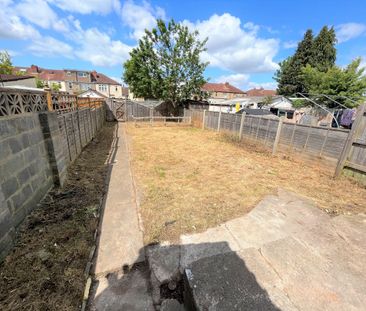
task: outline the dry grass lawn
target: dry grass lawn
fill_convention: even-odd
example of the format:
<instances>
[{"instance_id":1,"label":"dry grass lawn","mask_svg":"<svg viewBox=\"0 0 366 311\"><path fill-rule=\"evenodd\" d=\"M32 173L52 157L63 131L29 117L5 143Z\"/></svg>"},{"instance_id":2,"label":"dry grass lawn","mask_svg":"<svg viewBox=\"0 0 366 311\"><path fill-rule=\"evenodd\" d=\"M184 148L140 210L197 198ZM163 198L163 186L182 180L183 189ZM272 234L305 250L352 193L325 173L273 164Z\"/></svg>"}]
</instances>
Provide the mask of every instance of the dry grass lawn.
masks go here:
<instances>
[{"instance_id":1,"label":"dry grass lawn","mask_svg":"<svg viewBox=\"0 0 366 311\"><path fill-rule=\"evenodd\" d=\"M135 127L129 124L128 129L133 170L139 194L145 235L145 243L152 243L163 241L177 242L180 234L185 233L199 232L233 218L241 216L251 210L265 195L275 193L281 187L311 198L323 209L332 214L366 212L366 188L353 180L345 177L332 179L332 171L328 171L322 166L311 165L300 160L294 155L290 157L281 154L273 156L261 147L244 141L240 144L228 136L194 128Z\"/></svg>"}]
</instances>

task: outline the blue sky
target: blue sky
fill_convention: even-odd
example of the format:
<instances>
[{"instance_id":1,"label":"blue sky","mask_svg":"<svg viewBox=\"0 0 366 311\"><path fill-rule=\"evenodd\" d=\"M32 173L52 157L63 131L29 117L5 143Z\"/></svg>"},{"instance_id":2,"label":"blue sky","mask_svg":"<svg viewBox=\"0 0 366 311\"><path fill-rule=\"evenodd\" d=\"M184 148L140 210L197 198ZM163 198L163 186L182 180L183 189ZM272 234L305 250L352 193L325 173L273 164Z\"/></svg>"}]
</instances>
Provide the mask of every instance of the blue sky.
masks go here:
<instances>
[{"instance_id":1,"label":"blue sky","mask_svg":"<svg viewBox=\"0 0 366 311\"><path fill-rule=\"evenodd\" d=\"M252 87L263 86L267 88L276 88L272 78L278 63L293 52L306 29L312 28L316 34L324 24L335 26L339 42L337 46L338 51L337 64L344 66L357 56L366 60L366 6L364 0L316 0L239 1L195 0L176 1L160 0L156 1L120 0L24 0L17 1L0 0L0 50L8 50L12 56L14 65L27 66L34 64L47 68L70 68L99 71L119 80L122 74L122 64L129 56L129 52L137 43L145 28L153 27L157 18L168 20L172 18L187 25L191 29L197 29L202 37L208 37L207 51L202 58L211 62L204 75L212 82L229 82L245 90Z\"/></svg>"}]
</instances>

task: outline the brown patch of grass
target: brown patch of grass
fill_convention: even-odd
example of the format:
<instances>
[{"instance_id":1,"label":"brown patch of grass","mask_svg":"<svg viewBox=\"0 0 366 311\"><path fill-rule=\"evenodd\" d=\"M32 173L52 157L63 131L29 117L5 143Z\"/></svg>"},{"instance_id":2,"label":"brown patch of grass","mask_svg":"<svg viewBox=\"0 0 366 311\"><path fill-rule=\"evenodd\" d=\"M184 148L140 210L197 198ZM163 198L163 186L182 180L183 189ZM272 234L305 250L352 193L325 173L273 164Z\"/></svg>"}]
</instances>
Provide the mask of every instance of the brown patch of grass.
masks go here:
<instances>
[{"instance_id":1,"label":"brown patch of grass","mask_svg":"<svg viewBox=\"0 0 366 311\"><path fill-rule=\"evenodd\" d=\"M84 276L84 272L91 247L94 243L94 233L97 227L97 220L96 215L99 202L105 191L105 180L107 172L106 160L111 146L115 124L107 124L96 137L84 150L68 170L68 178L63 189L51 191L42 203L31 213L20 227L15 247L0 266L0 310L79 310L86 280Z\"/></svg>"},{"instance_id":2,"label":"brown patch of grass","mask_svg":"<svg viewBox=\"0 0 366 311\"><path fill-rule=\"evenodd\" d=\"M335 179L331 177L333 172L320 165L310 164L292 156L280 155L272 156L269 151L260 146L247 141L240 143L232 136L219 134L194 128L136 128L130 125L127 132L131 137L132 166L141 198L141 210L145 231L145 242L149 243L167 240L176 242L181 234L201 231L247 213L267 194L276 193L278 186L312 198L321 208L332 214L366 212L366 188L346 177Z\"/></svg>"}]
</instances>

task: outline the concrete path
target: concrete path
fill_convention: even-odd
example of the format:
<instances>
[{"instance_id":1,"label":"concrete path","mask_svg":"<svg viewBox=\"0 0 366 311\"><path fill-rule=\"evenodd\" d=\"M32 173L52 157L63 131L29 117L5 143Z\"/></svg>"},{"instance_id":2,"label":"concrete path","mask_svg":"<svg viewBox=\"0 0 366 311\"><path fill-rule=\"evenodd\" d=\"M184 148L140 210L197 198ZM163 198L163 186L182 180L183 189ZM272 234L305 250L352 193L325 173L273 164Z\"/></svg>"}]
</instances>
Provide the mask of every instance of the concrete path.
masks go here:
<instances>
[{"instance_id":1,"label":"concrete path","mask_svg":"<svg viewBox=\"0 0 366 311\"><path fill-rule=\"evenodd\" d=\"M99 244L97 251L96 262L94 272L97 279L93 287L92 310L151 310L152 304L148 289L147 274L143 267L135 264L145 261L145 257L143 245L143 235L140 229L134 188L130 169L129 156L125 132L125 124L118 122L118 129L115 141L108 190L104 204L104 209L101 221Z\"/></svg>"},{"instance_id":2,"label":"concrete path","mask_svg":"<svg viewBox=\"0 0 366 311\"><path fill-rule=\"evenodd\" d=\"M332 218L316 207L313 202L289 192L279 190L278 196L268 196L248 214L201 233L181 236L181 245L157 246L147 251L152 278L160 282L166 282L177 277L177 270L183 272L187 287L185 303L193 305L199 310L317 310L366 310L366 215L339 216Z\"/></svg>"}]
</instances>

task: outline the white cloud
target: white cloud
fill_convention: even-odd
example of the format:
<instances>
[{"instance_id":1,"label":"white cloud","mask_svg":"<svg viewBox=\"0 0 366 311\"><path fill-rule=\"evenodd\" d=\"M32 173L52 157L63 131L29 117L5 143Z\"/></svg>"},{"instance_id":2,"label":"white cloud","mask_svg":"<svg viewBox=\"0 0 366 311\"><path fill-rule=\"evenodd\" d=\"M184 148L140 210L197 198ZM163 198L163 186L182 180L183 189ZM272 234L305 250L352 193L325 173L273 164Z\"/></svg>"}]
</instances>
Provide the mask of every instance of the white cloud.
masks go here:
<instances>
[{"instance_id":1,"label":"white cloud","mask_svg":"<svg viewBox=\"0 0 366 311\"><path fill-rule=\"evenodd\" d=\"M251 81L250 80L250 75L246 74L237 73L237 74L222 75L214 79L213 81L219 83L223 83L227 82L234 86L235 86L244 91L254 88L274 89L278 88L277 87L277 83L273 82L269 82L259 83Z\"/></svg>"},{"instance_id":2,"label":"white cloud","mask_svg":"<svg viewBox=\"0 0 366 311\"><path fill-rule=\"evenodd\" d=\"M356 23L344 23L346 24L341 24L337 26L336 27L336 35L339 43L345 42L351 39L355 38L364 34L366 34L366 24Z\"/></svg>"},{"instance_id":3,"label":"white cloud","mask_svg":"<svg viewBox=\"0 0 366 311\"><path fill-rule=\"evenodd\" d=\"M362 57L361 62L359 68L364 68L365 70L363 74L365 77L366 75L366 56L364 57Z\"/></svg>"},{"instance_id":4,"label":"white cloud","mask_svg":"<svg viewBox=\"0 0 366 311\"><path fill-rule=\"evenodd\" d=\"M209 61L211 66L239 73L272 72L278 68L278 64L273 61L273 57L277 54L279 47L279 40L275 39L263 39L258 37L258 31L259 27L251 23L247 23L242 26L240 19L227 13L220 15L212 15L208 20L200 21L193 23L186 20L182 22L191 29L198 30L201 39L208 38L207 47L207 52L203 53L203 59Z\"/></svg>"},{"instance_id":5,"label":"white cloud","mask_svg":"<svg viewBox=\"0 0 366 311\"><path fill-rule=\"evenodd\" d=\"M48 0L48 2L62 9L62 10L76 13L85 14L95 13L104 15L109 13L114 10L119 12L120 8L120 4L119 0Z\"/></svg>"},{"instance_id":6,"label":"white cloud","mask_svg":"<svg viewBox=\"0 0 366 311\"><path fill-rule=\"evenodd\" d=\"M129 57L129 53L132 47L118 40L113 40L105 33L101 32L95 28L91 28L86 30L80 30L74 34L74 39L81 45L79 50L75 52L76 56L85 61L90 61L93 65L100 66L112 66L120 64L122 67L122 63Z\"/></svg>"},{"instance_id":7,"label":"white cloud","mask_svg":"<svg viewBox=\"0 0 366 311\"><path fill-rule=\"evenodd\" d=\"M23 22L20 17L15 14L15 10L9 6L13 3L11 1L1 0L0 3L1 10L0 11L0 38L24 39L35 38L41 37L40 36L39 32L32 26L28 24Z\"/></svg>"},{"instance_id":8,"label":"white cloud","mask_svg":"<svg viewBox=\"0 0 366 311\"><path fill-rule=\"evenodd\" d=\"M147 2L143 2L142 6L135 4L132 0L128 0L124 2L122 8L121 15L123 23L128 26L132 29L131 37L137 40L141 38L144 34L145 29L149 29L153 28L156 24L156 18L166 19L165 12L162 8L158 7L153 7Z\"/></svg>"},{"instance_id":9,"label":"white cloud","mask_svg":"<svg viewBox=\"0 0 366 311\"><path fill-rule=\"evenodd\" d=\"M21 55L21 53L17 51L11 50L8 49L8 50L3 49L5 50L0 50L0 54L1 53L7 52L11 57L15 57L16 56Z\"/></svg>"},{"instance_id":10,"label":"white cloud","mask_svg":"<svg viewBox=\"0 0 366 311\"><path fill-rule=\"evenodd\" d=\"M60 56L69 58L73 58L73 48L68 44L54 38L50 37L45 37L38 39L34 40L30 46L28 48L29 51L38 56Z\"/></svg>"},{"instance_id":11,"label":"white cloud","mask_svg":"<svg viewBox=\"0 0 366 311\"><path fill-rule=\"evenodd\" d=\"M260 83L254 82L250 82L249 81L248 86L249 89L254 88L259 88L275 90L277 87L277 83L275 82L268 82Z\"/></svg>"},{"instance_id":12,"label":"white cloud","mask_svg":"<svg viewBox=\"0 0 366 311\"><path fill-rule=\"evenodd\" d=\"M214 79L214 82L220 83L224 83L227 82L234 86L235 86L241 89L244 89L248 84L250 76L248 74L244 74L236 73L238 74L224 75L220 76Z\"/></svg>"},{"instance_id":13,"label":"white cloud","mask_svg":"<svg viewBox=\"0 0 366 311\"><path fill-rule=\"evenodd\" d=\"M54 12L48 5L46 1L40 0L24 0L19 3L15 8L15 10L18 14L20 16L32 23L43 28L50 28L54 20L57 20L57 16Z\"/></svg>"},{"instance_id":14,"label":"white cloud","mask_svg":"<svg viewBox=\"0 0 366 311\"><path fill-rule=\"evenodd\" d=\"M283 45L283 46L285 49L289 49L296 48L298 44L296 41L286 41L288 42L284 42Z\"/></svg>"},{"instance_id":15,"label":"white cloud","mask_svg":"<svg viewBox=\"0 0 366 311\"><path fill-rule=\"evenodd\" d=\"M121 84L125 84L124 83L121 77L109 77L113 80L116 81Z\"/></svg>"}]
</instances>

